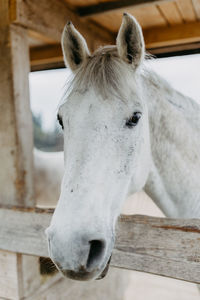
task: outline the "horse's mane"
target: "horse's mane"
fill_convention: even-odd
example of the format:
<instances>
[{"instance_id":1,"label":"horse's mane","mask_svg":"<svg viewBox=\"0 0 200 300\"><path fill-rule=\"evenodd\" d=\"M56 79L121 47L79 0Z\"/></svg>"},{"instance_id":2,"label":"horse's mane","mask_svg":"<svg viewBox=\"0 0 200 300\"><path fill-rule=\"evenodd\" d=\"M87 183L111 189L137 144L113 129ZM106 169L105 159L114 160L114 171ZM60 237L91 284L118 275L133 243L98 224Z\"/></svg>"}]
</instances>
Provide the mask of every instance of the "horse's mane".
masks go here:
<instances>
[{"instance_id":1,"label":"horse's mane","mask_svg":"<svg viewBox=\"0 0 200 300\"><path fill-rule=\"evenodd\" d=\"M194 128L199 130L200 132L200 103L185 95L175 89L163 78L155 72L147 67L143 69L144 71L142 75L144 81L146 82L147 86L156 89L157 94L162 96L161 98L165 101L168 101L174 108L178 110L183 114L184 118L188 120L192 126L193 123ZM163 94L164 92L165 97L163 97Z\"/></svg>"}]
</instances>

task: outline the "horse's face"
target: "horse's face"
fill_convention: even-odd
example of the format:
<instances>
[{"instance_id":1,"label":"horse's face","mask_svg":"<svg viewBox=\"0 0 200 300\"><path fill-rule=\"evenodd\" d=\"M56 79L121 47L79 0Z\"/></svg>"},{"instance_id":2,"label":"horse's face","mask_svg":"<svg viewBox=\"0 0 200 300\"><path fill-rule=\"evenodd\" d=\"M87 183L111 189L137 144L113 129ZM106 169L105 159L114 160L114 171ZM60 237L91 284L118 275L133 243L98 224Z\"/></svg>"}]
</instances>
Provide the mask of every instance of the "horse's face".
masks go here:
<instances>
[{"instance_id":1,"label":"horse's face","mask_svg":"<svg viewBox=\"0 0 200 300\"><path fill-rule=\"evenodd\" d=\"M65 171L61 187L61 193L59 201L52 219L51 225L47 231L50 256L64 275L74 279L85 280L100 277L105 270L110 258L114 244L115 225L122 203L129 192L135 192L143 187L147 178L149 166L148 166L150 151L147 109L142 97L140 82L134 75L134 69L132 69L132 78L124 74L126 85L126 99L122 99L113 93L106 99L91 86L84 91L77 86L59 110L59 118L62 123L64 132ZM137 55L134 62L136 68L143 53L143 42L139 26L132 17L126 15L118 36L118 47L124 47L120 43L120 34L122 39L127 26L131 27L130 40L134 34L141 39L140 44L141 49L133 47ZM88 51L82 39L71 24L65 29L64 50L73 53L73 49L65 39L71 38L81 52L82 60ZM71 60L67 60L69 65L74 69L75 63L71 56ZM135 53L128 53L125 58L133 60ZM127 74L130 74L127 67ZM76 60L78 55L76 51Z\"/></svg>"}]
</instances>

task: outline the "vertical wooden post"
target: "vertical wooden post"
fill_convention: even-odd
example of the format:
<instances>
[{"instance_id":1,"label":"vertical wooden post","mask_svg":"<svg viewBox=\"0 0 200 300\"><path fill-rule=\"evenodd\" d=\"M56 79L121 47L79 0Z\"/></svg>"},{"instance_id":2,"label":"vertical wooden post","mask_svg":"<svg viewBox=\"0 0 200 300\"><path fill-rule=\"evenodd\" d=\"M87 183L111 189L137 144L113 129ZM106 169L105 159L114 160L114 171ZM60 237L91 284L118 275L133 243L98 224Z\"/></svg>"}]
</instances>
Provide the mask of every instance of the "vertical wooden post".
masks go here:
<instances>
[{"instance_id":1,"label":"vertical wooden post","mask_svg":"<svg viewBox=\"0 0 200 300\"><path fill-rule=\"evenodd\" d=\"M40 286L40 281L39 258L31 256L19 254L14 253L5 251L0 251L0 299L20 300L25 298L34 293L36 289Z\"/></svg>"},{"instance_id":2,"label":"vertical wooden post","mask_svg":"<svg viewBox=\"0 0 200 300\"><path fill-rule=\"evenodd\" d=\"M32 119L29 100L29 52L27 32L25 28L10 24L11 11L9 6L15 1L0 0L0 206L35 207L35 202L33 192L33 149L32 126ZM0 251L0 298L12 299L15 300L24 298L40 285L40 275L38 258L4 251ZM15 13L14 8L16 7L12 6L12 13Z\"/></svg>"},{"instance_id":3,"label":"vertical wooden post","mask_svg":"<svg viewBox=\"0 0 200 300\"><path fill-rule=\"evenodd\" d=\"M33 153L32 124L32 119L30 110L28 77L29 71L29 49L26 29L10 24L10 14L9 5L10 1L4 0L0 0L0 115L0 160L1 164L0 171L0 205L10 206L31 207L35 205L33 194Z\"/></svg>"}]
</instances>

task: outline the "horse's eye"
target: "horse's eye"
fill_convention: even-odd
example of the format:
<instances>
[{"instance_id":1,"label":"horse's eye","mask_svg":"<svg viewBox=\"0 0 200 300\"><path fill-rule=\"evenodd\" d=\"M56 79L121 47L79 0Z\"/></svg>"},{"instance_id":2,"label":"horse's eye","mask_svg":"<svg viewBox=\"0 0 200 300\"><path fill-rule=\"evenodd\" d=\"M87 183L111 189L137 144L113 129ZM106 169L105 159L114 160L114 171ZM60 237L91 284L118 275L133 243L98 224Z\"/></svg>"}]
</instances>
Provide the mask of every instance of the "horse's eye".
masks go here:
<instances>
[{"instance_id":1,"label":"horse's eye","mask_svg":"<svg viewBox=\"0 0 200 300\"><path fill-rule=\"evenodd\" d=\"M59 123L62 128L63 129L64 129L63 122L62 123L62 119L59 114L58 116L57 114L57 119Z\"/></svg>"},{"instance_id":2,"label":"horse's eye","mask_svg":"<svg viewBox=\"0 0 200 300\"><path fill-rule=\"evenodd\" d=\"M126 121L126 126L130 128L131 128L137 125L138 122L141 117L142 114L139 112L134 112L131 118Z\"/></svg>"}]
</instances>

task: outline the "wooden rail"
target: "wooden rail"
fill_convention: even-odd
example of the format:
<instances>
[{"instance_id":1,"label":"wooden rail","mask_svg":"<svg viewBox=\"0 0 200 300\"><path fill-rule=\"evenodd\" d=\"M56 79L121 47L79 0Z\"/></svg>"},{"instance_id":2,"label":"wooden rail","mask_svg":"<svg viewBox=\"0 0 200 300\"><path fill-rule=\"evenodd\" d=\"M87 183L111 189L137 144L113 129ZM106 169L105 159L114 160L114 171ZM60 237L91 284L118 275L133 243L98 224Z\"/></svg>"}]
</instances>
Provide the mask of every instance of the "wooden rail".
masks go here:
<instances>
[{"instance_id":1,"label":"wooden rail","mask_svg":"<svg viewBox=\"0 0 200 300\"><path fill-rule=\"evenodd\" d=\"M175 219L159 218L137 215L131 216L121 216L117 225L117 231L115 247L112 254L111 266L151 273L197 283L200 283L200 220L194 219ZM34 212L30 210L25 211L4 209L0 209L0 249L9 251L38 256L48 256L47 245L44 230L49 225L52 214L46 211Z\"/></svg>"}]
</instances>

